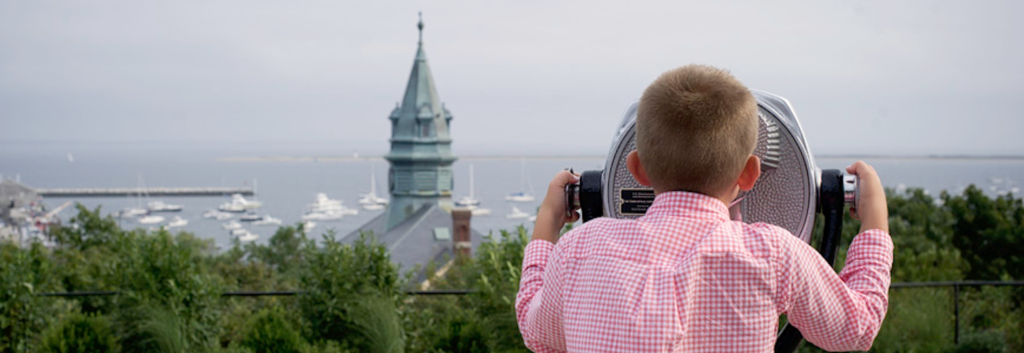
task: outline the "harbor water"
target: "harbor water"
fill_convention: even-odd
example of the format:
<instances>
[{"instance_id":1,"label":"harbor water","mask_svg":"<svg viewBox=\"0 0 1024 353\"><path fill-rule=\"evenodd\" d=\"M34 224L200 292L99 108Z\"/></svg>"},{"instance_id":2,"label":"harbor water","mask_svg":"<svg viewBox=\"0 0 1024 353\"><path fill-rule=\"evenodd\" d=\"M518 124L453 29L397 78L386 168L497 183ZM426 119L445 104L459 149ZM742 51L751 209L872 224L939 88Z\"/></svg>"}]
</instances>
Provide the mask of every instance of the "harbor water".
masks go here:
<instances>
[{"instance_id":1,"label":"harbor water","mask_svg":"<svg viewBox=\"0 0 1024 353\"><path fill-rule=\"evenodd\" d=\"M186 143L98 143L56 144L4 142L0 146L0 173L5 178L18 178L22 183L35 188L92 188L137 187L141 182L150 187L256 187L255 198L264 204L256 213L282 219L285 225L299 223L307 204L313 202L317 193L326 193L330 198L342 200L347 207L358 208L358 196L369 191L371 171L376 174L377 194L387 198L387 162L379 157L384 151L353 158L353 151L340 151L329 144L287 143L270 144ZM569 166L580 171L603 168L603 155L566 157L554 156L485 156L455 149L460 158L454 165L455 200L469 194L469 166L474 165L475 195L493 214L472 218L472 227L484 234L530 224L526 219L506 219L513 206L534 215L552 175ZM966 159L888 158L864 158L878 169L885 186L922 188L935 195L944 190L959 192L968 185L975 184L993 195L1007 192L1024 184L1024 159ZM203 218L202 214L229 200L230 195L207 197L150 197L149 201L159 200L184 206L183 211L162 214L169 220L176 215L188 220L189 224L181 229L215 241L222 248L230 245L232 236L220 226L224 221ZM136 197L48 197L43 201L50 209L70 200L91 208L100 207L103 213L114 213L129 206L145 206L147 199ZM383 212L359 209L359 214L328 222L318 222L311 234L317 236L333 228L339 236L344 236ZM825 157L816 160L820 168L842 168L854 161L855 157ZM504 196L514 191L527 191L535 196L535 201L511 203L504 200ZM260 236L258 242L266 242L277 227L245 225L251 232ZM123 219L121 225L127 228L144 227L133 219ZM75 213L73 209L64 211L59 215L65 220Z\"/></svg>"}]
</instances>

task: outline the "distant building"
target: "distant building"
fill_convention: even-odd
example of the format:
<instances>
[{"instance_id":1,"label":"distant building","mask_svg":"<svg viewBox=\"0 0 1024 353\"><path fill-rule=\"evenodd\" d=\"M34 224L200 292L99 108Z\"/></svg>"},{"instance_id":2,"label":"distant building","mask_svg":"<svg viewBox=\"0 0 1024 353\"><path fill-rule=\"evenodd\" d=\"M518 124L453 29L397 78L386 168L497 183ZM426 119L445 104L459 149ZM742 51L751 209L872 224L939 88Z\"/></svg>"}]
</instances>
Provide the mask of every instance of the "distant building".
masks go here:
<instances>
[{"instance_id":1,"label":"distant building","mask_svg":"<svg viewBox=\"0 0 1024 353\"><path fill-rule=\"evenodd\" d=\"M468 235L475 248L483 236L469 228L467 215L464 226L453 227L452 210L452 190L454 185L452 171L452 165L456 158L451 149L452 139L448 131L452 116L439 99L424 49L422 37L424 25L421 18L418 24L419 32L418 48L403 100L394 108L389 117L392 129L390 152L384 157L390 164L388 179L390 202L384 214L378 216L349 235L346 239L356 239L359 232L372 231L380 241L387 245L393 260L407 270L418 264L425 264L431 261L440 262L453 255L454 234ZM459 245L462 250L471 245L463 243Z\"/></svg>"},{"instance_id":2,"label":"distant building","mask_svg":"<svg viewBox=\"0 0 1024 353\"><path fill-rule=\"evenodd\" d=\"M6 179L0 180L0 221L9 225L15 223L12 217L12 211L16 209L28 207L36 204L40 199L39 195L33 189L14 180Z\"/></svg>"}]
</instances>

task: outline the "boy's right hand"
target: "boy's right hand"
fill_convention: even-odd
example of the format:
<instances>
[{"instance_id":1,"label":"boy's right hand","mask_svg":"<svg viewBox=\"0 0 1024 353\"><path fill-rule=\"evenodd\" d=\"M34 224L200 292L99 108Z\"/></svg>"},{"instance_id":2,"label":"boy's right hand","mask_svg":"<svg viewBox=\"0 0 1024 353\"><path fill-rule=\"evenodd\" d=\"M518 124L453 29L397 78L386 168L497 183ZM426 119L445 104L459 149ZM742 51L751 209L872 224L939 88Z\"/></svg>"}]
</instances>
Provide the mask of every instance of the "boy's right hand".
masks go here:
<instances>
[{"instance_id":1,"label":"boy's right hand","mask_svg":"<svg viewBox=\"0 0 1024 353\"><path fill-rule=\"evenodd\" d=\"M579 176L568 171L562 171L555 175L555 176L549 184L546 195L538 211L533 233L532 239L539 239L548 241L552 243L557 243L560 231L565 224L573 222L579 219L579 213L573 212L571 217L566 216L567 204L566 206L565 187L571 183L575 183L579 181Z\"/></svg>"},{"instance_id":2,"label":"boy's right hand","mask_svg":"<svg viewBox=\"0 0 1024 353\"><path fill-rule=\"evenodd\" d=\"M851 208L851 217L861 220L861 227L860 232L872 229L878 229L888 233L889 229L888 225L888 213L886 196L879 177L873 167L862 161L858 161L845 169L849 173L858 176L859 190L860 195L856 209Z\"/></svg>"}]
</instances>

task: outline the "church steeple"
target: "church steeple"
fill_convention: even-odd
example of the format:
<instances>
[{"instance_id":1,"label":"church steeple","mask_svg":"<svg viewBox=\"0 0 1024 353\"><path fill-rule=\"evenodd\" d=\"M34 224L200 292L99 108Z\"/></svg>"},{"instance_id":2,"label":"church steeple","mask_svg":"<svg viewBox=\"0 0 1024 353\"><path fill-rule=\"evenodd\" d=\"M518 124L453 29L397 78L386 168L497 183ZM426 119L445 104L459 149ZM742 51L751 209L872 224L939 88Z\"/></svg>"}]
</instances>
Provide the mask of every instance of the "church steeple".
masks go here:
<instances>
[{"instance_id":1,"label":"church steeple","mask_svg":"<svg viewBox=\"0 0 1024 353\"><path fill-rule=\"evenodd\" d=\"M391 164L389 175L389 191L392 197L387 210L386 230L399 224L425 205L452 206L451 193L453 186L451 166L456 159L451 150L451 138L449 134L449 124L452 117L438 97L423 45L422 37L424 25L420 14L418 48L402 102L396 106L389 116L392 124L391 150L385 157Z\"/></svg>"}]
</instances>

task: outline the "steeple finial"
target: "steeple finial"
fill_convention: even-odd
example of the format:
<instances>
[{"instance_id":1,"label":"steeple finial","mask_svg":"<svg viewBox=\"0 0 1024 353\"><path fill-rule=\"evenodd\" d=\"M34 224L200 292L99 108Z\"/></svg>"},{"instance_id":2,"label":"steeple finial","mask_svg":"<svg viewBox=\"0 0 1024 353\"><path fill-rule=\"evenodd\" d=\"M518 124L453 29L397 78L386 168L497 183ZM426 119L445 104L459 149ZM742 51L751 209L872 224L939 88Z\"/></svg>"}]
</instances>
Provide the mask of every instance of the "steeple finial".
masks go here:
<instances>
[{"instance_id":1,"label":"steeple finial","mask_svg":"<svg viewBox=\"0 0 1024 353\"><path fill-rule=\"evenodd\" d=\"M422 43L422 35L424 26L422 18L422 11L420 11L419 14L419 21L417 27L418 25L419 33L419 42Z\"/></svg>"}]
</instances>

